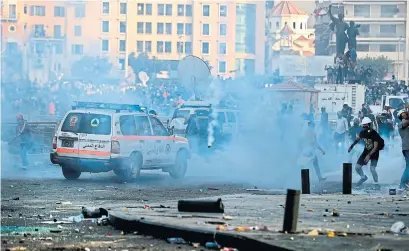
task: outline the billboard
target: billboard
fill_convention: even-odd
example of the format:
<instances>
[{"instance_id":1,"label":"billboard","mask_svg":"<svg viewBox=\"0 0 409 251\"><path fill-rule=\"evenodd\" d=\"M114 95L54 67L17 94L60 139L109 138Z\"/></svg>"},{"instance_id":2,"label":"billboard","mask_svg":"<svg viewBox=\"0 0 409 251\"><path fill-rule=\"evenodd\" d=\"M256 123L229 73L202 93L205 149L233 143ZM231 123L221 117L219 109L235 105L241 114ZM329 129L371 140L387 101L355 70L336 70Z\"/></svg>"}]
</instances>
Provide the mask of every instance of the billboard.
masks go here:
<instances>
[{"instance_id":1,"label":"billboard","mask_svg":"<svg viewBox=\"0 0 409 251\"><path fill-rule=\"evenodd\" d=\"M331 56L307 56L309 57L303 56L279 56L279 65L280 75L288 77L303 76L309 76L322 77L326 76L325 65L334 65L334 58Z\"/></svg>"}]
</instances>

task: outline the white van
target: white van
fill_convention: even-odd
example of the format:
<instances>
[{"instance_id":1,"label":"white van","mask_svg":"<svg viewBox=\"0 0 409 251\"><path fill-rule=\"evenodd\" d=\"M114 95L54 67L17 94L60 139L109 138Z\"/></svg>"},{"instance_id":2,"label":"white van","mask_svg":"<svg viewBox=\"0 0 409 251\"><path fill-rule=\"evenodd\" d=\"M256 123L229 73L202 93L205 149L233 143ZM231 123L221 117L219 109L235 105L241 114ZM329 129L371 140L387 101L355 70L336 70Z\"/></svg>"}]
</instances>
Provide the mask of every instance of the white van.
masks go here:
<instances>
[{"instance_id":1,"label":"white van","mask_svg":"<svg viewBox=\"0 0 409 251\"><path fill-rule=\"evenodd\" d=\"M113 171L121 180L125 181L138 177L142 169L159 169L170 174L174 178L179 179L184 177L187 167L187 161L190 156L188 140L182 137L171 136L156 116L149 116L140 106L116 104L81 102L77 102L76 106L65 115L55 135L50 157L53 162L59 164L66 179L75 180L84 172L90 172L95 173Z\"/></svg>"}]
</instances>

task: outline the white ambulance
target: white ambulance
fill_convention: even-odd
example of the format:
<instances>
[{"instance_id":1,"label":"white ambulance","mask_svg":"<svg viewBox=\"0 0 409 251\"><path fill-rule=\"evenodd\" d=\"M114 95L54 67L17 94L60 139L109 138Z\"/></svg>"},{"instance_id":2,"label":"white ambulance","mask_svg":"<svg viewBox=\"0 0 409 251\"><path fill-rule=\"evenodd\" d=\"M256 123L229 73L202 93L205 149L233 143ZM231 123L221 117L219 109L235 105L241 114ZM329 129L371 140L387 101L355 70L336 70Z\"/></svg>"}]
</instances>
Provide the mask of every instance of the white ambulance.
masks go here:
<instances>
[{"instance_id":1,"label":"white ambulance","mask_svg":"<svg viewBox=\"0 0 409 251\"><path fill-rule=\"evenodd\" d=\"M93 173L113 171L123 182L139 177L141 169L160 169L164 172L169 172L170 176L176 179L184 178L187 168L187 162L190 157L188 139L181 137L171 136L157 117L148 115L144 109L137 105L99 103L91 102L77 102L73 109L66 114L58 128L54 138L50 158L52 162L60 165L65 178L71 180L78 179L82 172L89 172Z\"/></svg>"}]
</instances>

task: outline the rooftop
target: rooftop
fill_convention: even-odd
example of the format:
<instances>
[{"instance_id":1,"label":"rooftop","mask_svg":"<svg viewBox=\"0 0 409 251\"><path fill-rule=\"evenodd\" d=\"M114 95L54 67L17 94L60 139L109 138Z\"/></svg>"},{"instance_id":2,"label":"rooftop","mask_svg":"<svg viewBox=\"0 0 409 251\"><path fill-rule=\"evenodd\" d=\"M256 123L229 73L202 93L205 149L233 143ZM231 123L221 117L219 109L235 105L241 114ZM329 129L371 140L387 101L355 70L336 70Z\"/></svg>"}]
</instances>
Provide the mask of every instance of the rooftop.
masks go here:
<instances>
[{"instance_id":1,"label":"rooftop","mask_svg":"<svg viewBox=\"0 0 409 251\"><path fill-rule=\"evenodd\" d=\"M275 6L274 7L271 12L272 15L278 15L276 16L283 15L308 15L307 13L300 9L296 7L297 6L290 1L281 1Z\"/></svg>"}]
</instances>

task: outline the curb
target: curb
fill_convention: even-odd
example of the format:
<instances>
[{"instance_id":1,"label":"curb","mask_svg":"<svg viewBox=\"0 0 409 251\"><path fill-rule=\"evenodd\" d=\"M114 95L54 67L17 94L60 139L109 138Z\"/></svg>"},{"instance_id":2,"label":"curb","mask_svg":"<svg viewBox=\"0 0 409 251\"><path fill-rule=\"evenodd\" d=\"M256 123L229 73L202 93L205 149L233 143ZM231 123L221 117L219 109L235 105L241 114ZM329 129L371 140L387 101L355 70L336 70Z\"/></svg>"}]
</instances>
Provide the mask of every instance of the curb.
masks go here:
<instances>
[{"instance_id":1,"label":"curb","mask_svg":"<svg viewBox=\"0 0 409 251\"><path fill-rule=\"evenodd\" d=\"M136 231L140 234L145 235L152 236L156 238L165 239L175 237L183 238L185 241L199 243L203 245L207 242L217 241L217 243L224 247L233 247L238 249L241 251L261 251L265 250L272 251L292 251L289 249L270 244L240 235L237 234L225 233L218 231L203 230L198 228L185 227L159 223L142 218L133 217L128 214L115 211L111 211L109 215L110 223L114 228L129 232Z\"/></svg>"}]
</instances>

